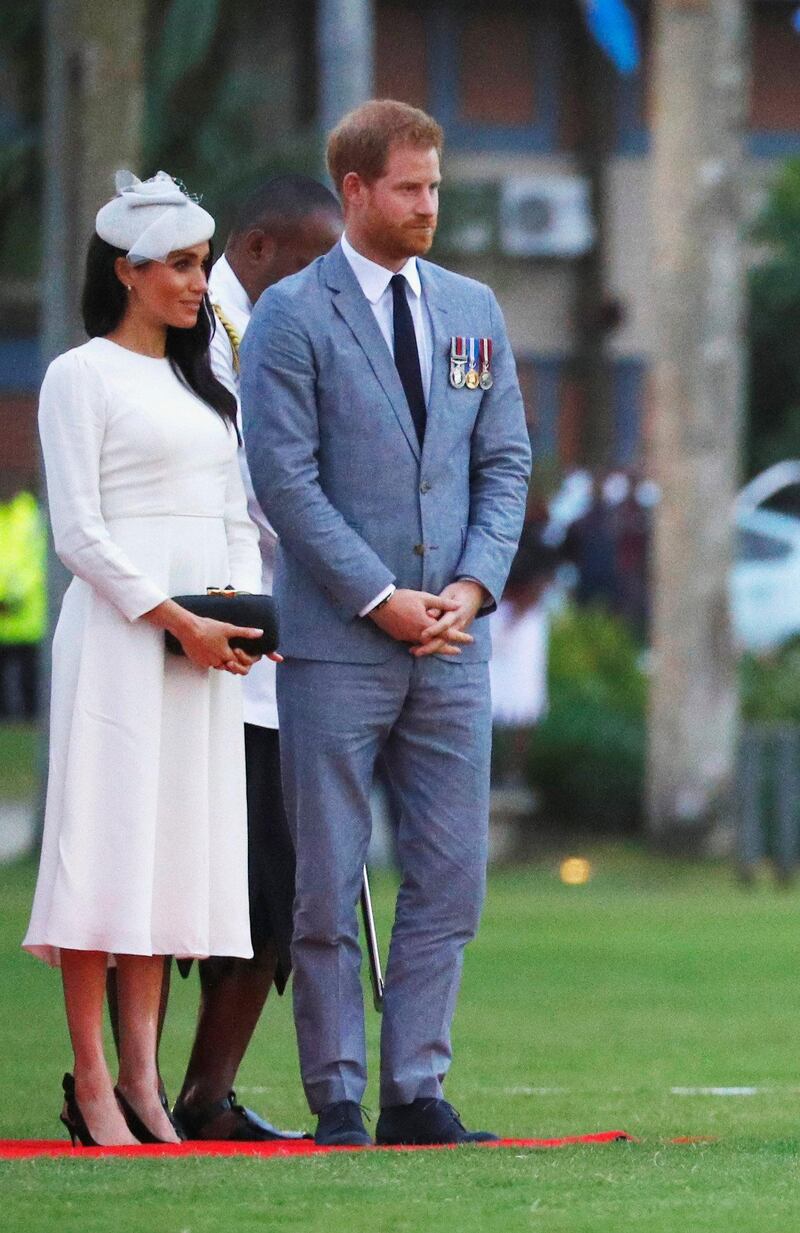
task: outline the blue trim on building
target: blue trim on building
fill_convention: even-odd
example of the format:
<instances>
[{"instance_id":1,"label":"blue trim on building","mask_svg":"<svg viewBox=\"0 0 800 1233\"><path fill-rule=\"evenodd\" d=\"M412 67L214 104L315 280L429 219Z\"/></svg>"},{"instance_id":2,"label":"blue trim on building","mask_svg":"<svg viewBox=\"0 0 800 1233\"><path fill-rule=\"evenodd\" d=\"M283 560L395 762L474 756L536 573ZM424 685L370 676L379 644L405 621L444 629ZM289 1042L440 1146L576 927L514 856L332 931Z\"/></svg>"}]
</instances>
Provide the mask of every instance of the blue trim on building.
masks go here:
<instances>
[{"instance_id":1,"label":"blue trim on building","mask_svg":"<svg viewBox=\"0 0 800 1233\"><path fill-rule=\"evenodd\" d=\"M641 459L641 441L647 361L639 357L613 359L612 370L614 409L614 439L612 465L619 467L632 467ZM517 358L519 362L531 365L534 371L535 416L531 431L531 439L535 459L557 459L559 455L562 380L572 360L567 355L551 356L519 352Z\"/></svg>"},{"instance_id":2,"label":"blue trim on building","mask_svg":"<svg viewBox=\"0 0 800 1233\"><path fill-rule=\"evenodd\" d=\"M558 456L559 448L560 391L565 362L562 358L548 358L532 356L526 357L533 367L535 375L535 418L531 433L531 441L535 458L553 458Z\"/></svg>"},{"instance_id":3,"label":"blue trim on building","mask_svg":"<svg viewBox=\"0 0 800 1233\"><path fill-rule=\"evenodd\" d=\"M747 140L749 152L756 157L776 158L800 154L800 128L796 131L769 131L761 130L749 133Z\"/></svg>"},{"instance_id":4,"label":"blue trim on building","mask_svg":"<svg viewBox=\"0 0 800 1233\"><path fill-rule=\"evenodd\" d=\"M555 7L532 7L526 33L531 40L535 64L535 117L532 123L515 126L467 123L460 119L459 48L464 10L457 0L429 6L426 12L427 34L428 96L427 107L446 129L448 147L462 151L480 153L544 154L562 151L561 139L565 46ZM641 69L636 74L626 77L617 76L614 92L614 152L621 156L644 157L650 153L651 139L646 119L645 76ZM747 139L749 152L754 156L776 158L800 154L800 123L797 130L750 132Z\"/></svg>"},{"instance_id":5,"label":"blue trim on building","mask_svg":"<svg viewBox=\"0 0 800 1233\"><path fill-rule=\"evenodd\" d=\"M631 156L645 156L650 150L650 135L646 124L643 119L644 109L644 80L641 70L636 75L626 78L618 78L615 84L614 97L615 125L616 129L614 149L616 154Z\"/></svg>"},{"instance_id":6,"label":"blue trim on building","mask_svg":"<svg viewBox=\"0 0 800 1233\"><path fill-rule=\"evenodd\" d=\"M614 415L615 423L614 446L614 463L619 466L631 466L638 460L640 453L642 418L647 366L644 360L636 358L616 359L613 365L614 385Z\"/></svg>"},{"instance_id":7,"label":"blue trim on building","mask_svg":"<svg viewBox=\"0 0 800 1233\"><path fill-rule=\"evenodd\" d=\"M41 351L38 337L18 338L0 337L0 393L12 394L28 394L37 392L41 379Z\"/></svg>"},{"instance_id":8,"label":"blue trim on building","mask_svg":"<svg viewBox=\"0 0 800 1233\"><path fill-rule=\"evenodd\" d=\"M431 9L427 15L428 75L429 89L428 108L446 130L448 148L479 152L548 153L559 149L560 81L562 77L563 46L551 13L532 13L527 29L535 59L535 119L528 125L512 126L466 122L460 119L459 44L462 28L458 5L452 3Z\"/></svg>"},{"instance_id":9,"label":"blue trim on building","mask_svg":"<svg viewBox=\"0 0 800 1233\"><path fill-rule=\"evenodd\" d=\"M747 150L751 156L763 158L783 158L800 154L800 126L797 131L768 131L764 130L752 131L747 134L746 141ZM618 111L618 129L614 152L618 155L626 156L647 157L651 151L651 136L649 130L640 124L631 125L626 118L627 105Z\"/></svg>"}]
</instances>

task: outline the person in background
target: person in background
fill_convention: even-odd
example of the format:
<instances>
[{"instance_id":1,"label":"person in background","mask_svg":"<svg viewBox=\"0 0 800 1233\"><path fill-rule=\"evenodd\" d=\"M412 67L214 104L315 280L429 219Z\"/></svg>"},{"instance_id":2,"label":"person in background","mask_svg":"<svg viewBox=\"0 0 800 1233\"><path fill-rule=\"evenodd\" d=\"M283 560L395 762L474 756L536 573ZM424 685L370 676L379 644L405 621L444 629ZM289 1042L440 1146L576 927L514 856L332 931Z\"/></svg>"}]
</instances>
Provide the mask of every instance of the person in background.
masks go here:
<instances>
[{"instance_id":1,"label":"person in background","mask_svg":"<svg viewBox=\"0 0 800 1233\"><path fill-rule=\"evenodd\" d=\"M526 784L525 759L531 729L546 715L548 703L547 675L550 616L545 596L558 567L559 553L542 541L542 523L528 521L525 526L502 599L495 613L490 617L493 649L490 670L493 722L495 733L493 749L493 775L499 786L516 787Z\"/></svg>"},{"instance_id":2,"label":"person in background","mask_svg":"<svg viewBox=\"0 0 800 1233\"><path fill-rule=\"evenodd\" d=\"M626 620L640 642L647 643L649 622L649 575L652 529L652 509L650 503L653 487L650 482L632 477L628 492L617 508L617 553L619 590L618 611Z\"/></svg>"},{"instance_id":3,"label":"person in background","mask_svg":"<svg viewBox=\"0 0 800 1233\"><path fill-rule=\"evenodd\" d=\"M575 598L579 605L597 604L615 611L619 591L615 504L609 500L608 481L593 477L591 504L586 512L569 526L564 543L564 556L575 564L578 576ZM617 485L611 484L611 495L622 500Z\"/></svg>"},{"instance_id":4,"label":"person in background","mask_svg":"<svg viewBox=\"0 0 800 1233\"><path fill-rule=\"evenodd\" d=\"M247 779L250 920L254 959L212 957L199 962L201 997L196 1037L175 1114L189 1139L265 1140L297 1137L297 1132L281 1131L236 1101L233 1084L272 985L281 994L289 977L295 873L294 851L286 820L281 785L275 664L265 659L253 667L243 684L245 750ZM267 181L252 192L239 209L224 252L211 271L208 290L218 323L211 344L212 369L219 380L239 401L239 348L254 306L265 289L306 267L336 244L343 228L340 204L330 191L317 181L301 175L285 175ZM261 590L272 593L276 535L256 500L242 449L239 458L251 518L258 528L262 565Z\"/></svg>"},{"instance_id":5,"label":"person in background","mask_svg":"<svg viewBox=\"0 0 800 1233\"><path fill-rule=\"evenodd\" d=\"M45 632L47 600L46 583L46 533L38 502L32 492L10 476L0 476L0 718L34 720L38 710L38 659L39 645Z\"/></svg>"}]
</instances>

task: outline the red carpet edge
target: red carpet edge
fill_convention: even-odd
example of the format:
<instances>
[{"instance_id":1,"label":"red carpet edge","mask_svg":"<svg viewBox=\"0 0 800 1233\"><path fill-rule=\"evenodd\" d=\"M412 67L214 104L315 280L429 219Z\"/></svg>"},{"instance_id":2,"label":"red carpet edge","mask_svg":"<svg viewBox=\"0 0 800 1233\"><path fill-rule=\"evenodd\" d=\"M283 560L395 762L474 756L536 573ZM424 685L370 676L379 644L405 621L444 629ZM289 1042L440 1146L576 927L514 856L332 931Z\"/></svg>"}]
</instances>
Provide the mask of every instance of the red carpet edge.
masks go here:
<instances>
[{"instance_id":1,"label":"red carpet edge","mask_svg":"<svg viewBox=\"0 0 800 1233\"><path fill-rule=\"evenodd\" d=\"M0 1160L58 1157L91 1158L108 1157L141 1158L175 1158L197 1156L234 1156L268 1158L315 1155L333 1152L417 1151L448 1150L459 1145L436 1145L392 1147L319 1147L311 1140L281 1141L262 1143L235 1143L222 1141L187 1142L176 1145L147 1145L87 1148L73 1148L70 1143L62 1140L0 1140ZM557 1138L527 1139L510 1139L471 1145L482 1150L515 1148L532 1149L551 1149L577 1145L599 1145L619 1141L635 1141L632 1136L620 1130Z\"/></svg>"}]
</instances>

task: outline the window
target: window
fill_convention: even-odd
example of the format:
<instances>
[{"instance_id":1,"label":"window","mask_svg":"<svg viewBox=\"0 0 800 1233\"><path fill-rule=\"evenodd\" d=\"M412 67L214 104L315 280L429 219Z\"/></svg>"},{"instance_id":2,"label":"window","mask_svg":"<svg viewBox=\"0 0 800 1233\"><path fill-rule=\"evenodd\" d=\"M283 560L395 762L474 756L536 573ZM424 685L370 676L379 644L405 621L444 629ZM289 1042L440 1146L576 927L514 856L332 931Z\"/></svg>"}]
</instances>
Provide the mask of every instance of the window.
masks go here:
<instances>
[{"instance_id":1,"label":"window","mask_svg":"<svg viewBox=\"0 0 800 1233\"><path fill-rule=\"evenodd\" d=\"M784 131L796 132L800 115L800 37L792 27L792 16L796 5L782 3L768 6L757 5L753 17L753 79L751 117L753 129L771 132Z\"/></svg>"},{"instance_id":2,"label":"window","mask_svg":"<svg viewBox=\"0 0 800 1233\"><path fill-rule=\"evenodd\" d=\"M796 152L800 146L800 36L793 28L792 19L796 3L755 4L752 16L752 77L750 122L751 132L751 147L756 154L768 156Z\"/></svg>"},{"instance_id":3,"label":"window","mask_svg":"<svg viewBox=\"0 0 800 1233\"><path fill-rule=\"evenodd\" d=\"M458 119L466 123L513 126L532 125L536 120L535 69L531 24L515 6L502 6L492 5L465 16L458 37Z\"/></svg>"},{"instance_id":4,"label":"window","mask_svg":"<svg viewBox=\"0 0 800 1233\"><path fill-rule=\"evenodd\" d=\"M393 98L424 109L428 108L427 37L427 25L424 13L405 4L393 3L382 3L377 6L375 60L376 82L376 97Z\"/></svg>"},{"instance_id":5,"label":"window","mask_svg":"<svg viewBox=\"0 0 800 1233\"><path fill-rule=\"evenodd\" d=\"M454 0L429 5L425 10L430 64L436 68L428 77L428 108L446 128L448 146L472 152L549 151L559 148L559 114L563 83L564 44L561 1L532 4L527 0L496 0L491 5L477 0Z\"/></svg>"}]
</instances>

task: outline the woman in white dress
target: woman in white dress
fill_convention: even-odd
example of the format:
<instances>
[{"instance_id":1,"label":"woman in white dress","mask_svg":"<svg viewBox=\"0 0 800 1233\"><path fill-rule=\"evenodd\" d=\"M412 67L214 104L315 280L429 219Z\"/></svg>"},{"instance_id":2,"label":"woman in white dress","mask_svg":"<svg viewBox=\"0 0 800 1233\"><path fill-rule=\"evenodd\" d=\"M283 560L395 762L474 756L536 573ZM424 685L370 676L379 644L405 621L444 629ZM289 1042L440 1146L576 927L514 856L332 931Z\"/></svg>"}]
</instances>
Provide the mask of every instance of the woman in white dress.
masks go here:
<instances>
[{"instance_id":1,"label":"woman in white dress","mask_svg":"<svg viewBox=\"0 0 800 1233\"><path fill-rule=\"evenodd\" d=\"M74 1142L114 1144L176 1140L176 1130L159 1099L155 1041L165 956L252 955L248 911L246 812L240 682L255 660L229 645L229 637L261 633L194 616L168 597L229 585L258 593L262 576L256 529L248 518L236 455L235 400L212 375L207 351L214 323L206 294L213 219L163 173L144 183L119 172L116 197L99 212L88 258L82 310L90 340L51 363L42 386L39 416L55 550L74 576L65 596L53 642L50 759L45 828L35 900L24 947L61 970L75 1074L66 1076L64 1121ZM102 1021L107 964L116 962L120 1026L120 1072L115 1089L103 1051ZM185 658L165 653L165 629L179 638Z\"/></svg>"}]
</instances>

